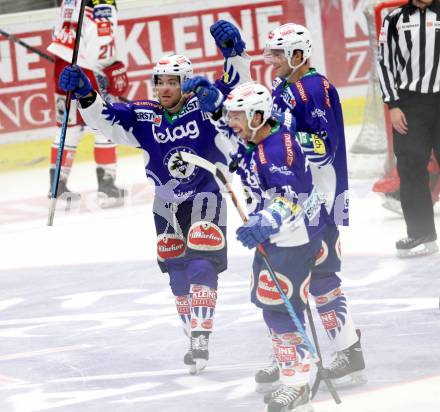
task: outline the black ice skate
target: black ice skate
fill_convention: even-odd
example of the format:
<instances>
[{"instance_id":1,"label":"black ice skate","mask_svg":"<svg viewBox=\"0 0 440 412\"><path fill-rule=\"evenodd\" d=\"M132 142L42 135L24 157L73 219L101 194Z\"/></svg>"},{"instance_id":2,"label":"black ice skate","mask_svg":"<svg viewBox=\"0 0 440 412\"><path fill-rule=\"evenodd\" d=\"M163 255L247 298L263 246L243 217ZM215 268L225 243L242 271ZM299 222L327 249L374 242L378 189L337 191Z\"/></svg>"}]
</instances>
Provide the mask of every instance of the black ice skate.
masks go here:
<instances>
[{"instance_id":1,"label":"black ice skate","mask_svg":"<svg viewBox=\"0 0 440 412\"><path fill-rule=\"evenodd\" d=\"M279 377L280 379L280 373L278 365L274 362L269 366L259 370L257 372L255 375L256 388L256 392L264 394L272 392L280 385Z\"/></svg>"},{"instance_id":2,"label":"black ice skate","mask_svg":"<svg viewBox=\"0 0 440 412\"><path fill-rule=\"evenodd\" d=\"M401 258L404 258L420 256L425 256L430 255L435 253L439 251L436 241L436 235L424 236L426 237L414 238L410 237L404 238L396 242L397 256Z\"/></svg>"},{"instance_id":3,"label":"black ice skate","mask_svg":"<svg viewBox=\"0 0 440 412\"><path fill-rule=\"evenodd\" d=\"M336 388L352 387L361 385L367 382L367 380L363 373L365 366L360 340L360 331L356 330L359 337L358 341L348 348L344 350L337 352L336 356L330 365L324 370ZM326 385L321 384L321 388L326 389Z\"/></svg>"},{"instance_id":4,"label":"black ice skate","mask_svg":"<svg viewBox=\"0 0 440 412\"><path fill-rule=\"evenodd\" d=\"M57 194L57 199L64 200L68 202L75 202L79 201L81 197L80 194L71 191L67 186L67 179L60 174L58 185ZM55 169L51 168L50 171L50 187L48 195L49 199L51 198L52 188L55 173Z\"/></svg>"},{"instance_id":5,"label":"black ice skate","mask_svg":"<svg viewBox=\"0 0 440 412\"><path fill-rule=\"evenodd\" d=\"M264 400L268 405L267 408L267 412L287 412L291 411L296 412L313 412L313 408L310 399L310 391L308 385L300 386L296 386L282 385L281 387L271 394L265 395Z\"/></svg>"},{"instance_id":6,"label":"black ice skate","mask_svg":"<svg viewBox=\"0 0 440 412\"><path fill-rule=\"evenodd\" d=\"M124 189L121 189L115 186L115 176L111 173L105 170L104 168L98 167L96 170L98 181L98 201L101 208L107 208L116 207L120 206L124 204L124 199L128 192Z\"/></svg>"},{"instance_id":7,"label":"black ice skate","mask_svg":"<svg viewBox=\"0 0 440 412\"><path fill-rule=\"evenodd\" d=\"M188 365L190 365L190 374L198 374L206 368L209 357L208 347L209 339L209 333L205 332L192 332L191 339L191 351L193 363Z\"/></svg>"}]
</instances>

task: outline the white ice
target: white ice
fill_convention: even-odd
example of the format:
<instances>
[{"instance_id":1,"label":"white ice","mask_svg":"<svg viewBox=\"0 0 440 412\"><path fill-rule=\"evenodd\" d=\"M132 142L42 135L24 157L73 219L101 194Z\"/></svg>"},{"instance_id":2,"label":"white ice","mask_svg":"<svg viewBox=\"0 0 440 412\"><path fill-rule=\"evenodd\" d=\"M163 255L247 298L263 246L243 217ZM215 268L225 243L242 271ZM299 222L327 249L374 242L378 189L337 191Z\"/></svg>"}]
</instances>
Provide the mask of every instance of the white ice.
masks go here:
<instances>
[{"instance_id":1,"label":"white ice","mask_svg":"<svg viewBox=\"0 0 440 412\"><path fill-rule=\"evenodd\" d=\"M119 159L118 184L131 192L125 207L100 211L95 201L96 180L93 162L74 165L69 186L83 195L88 207L67 213L57 209L53 227L47 226L49 176L46 168L0 174L0 410L4 412L63 411L101 411L222 412L227 410L262 411L264 406L259 395L254 392L253 375L257 368L266 364L270 347L260 312L249 301L249 277L252 255L235 240L234 232L241 220L230 203L228 233L230 269L220 276L219 297L215 330L210 347L211 359L207 369L200 377L189 376L181 361L186 349L166 277L159 272L155 262L155 239L151 207L152 191L145 180L141 156ZM440 314L439 310L440 280L440 255L407 260L396 259L394 242L406 234L402 218L382 208L380 198L371 191L372 181L354 179L351 183L351 226L342 230L344 288L349 296L356 323L361 328L369 382L365 386L340 392L343 403L337 407L326 392L319 393L314 403L316 412L365 412L440 411ZM320 327L319 333L325 362L331 358L331 349ZM440 229L440 217L436 214L436 226Z\"/></svg>"}]
</instances>

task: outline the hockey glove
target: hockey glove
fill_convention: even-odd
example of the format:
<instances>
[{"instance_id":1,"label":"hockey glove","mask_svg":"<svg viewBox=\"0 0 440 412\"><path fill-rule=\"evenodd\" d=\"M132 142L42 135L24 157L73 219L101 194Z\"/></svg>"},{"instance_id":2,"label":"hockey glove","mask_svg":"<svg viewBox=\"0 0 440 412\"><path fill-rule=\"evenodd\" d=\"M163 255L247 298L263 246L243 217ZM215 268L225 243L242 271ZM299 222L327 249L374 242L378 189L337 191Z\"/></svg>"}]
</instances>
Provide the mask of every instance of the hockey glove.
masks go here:
<instances>
[{"instance_id":1,"label":"hockey glove","mask_svg":"<svg viewBox=\"0 0 440 412\"><path fill-rule=\"evenodd\" d=\"M309 162L313 163L319 166L324 166L331 163L333 159L331 152L326 144L326 138L320 136L316 134L312 134L303 132L298 132L294 135L296 140L300 145Z\"/></svg>"},{"instance_id":2,"label":"hockey glove","mask_svg":"<svg viewBox=\"0 0 440 412\"><path fill-rule=\"evenodd\" d=\"M64 92L72 91L72 98L77 99L83 97L87 95L92 91L92 87L90 81L85 73L78 66L74 65L75 66L68 66L64 68L59 77L59 86Z\"/></svg>"},{"instance_id":3,"label":"hockey glove","mask_svg":"<svg viewBox=\"0 0 440 412\"><path fill-rule=\"evenodd\" d=\"M116 61L111 65L107 67L103 70L108 80L107 91L110 94L114 96L122 96L128 87L128 80L127 71L125 65L120 61Z\"/></svg>"},{"instance_id":4,"label":"hockey glove","mask_svg":"<svg viewBox=\"0 0 440 412\"><path fill-rule=\"evenodd\" d=\"M221 51L224 57L227 58L242 54L245 49L246 44L242 39L239 30L231 23L224 20L219 20L210 27L210 32L214 39L217 46Z\"/></svg>"},{"instance_id":5,"label":"hockey glove","mask_svg":"<svg viewBox=\"0 0 440 412\"><path fill-rule=\"evenodd\" d=\"M251 249L267 240L272 235L279 231L282 221L281 215L279 213L266 210L262 210L254 215L250 216L248 222L236 230L237 239L247 248Z\"/></svg>"},{"instance_id":6,"label":"hockey glove","mask_svg":"<svg viewBox=\"0 0 440 412\"><path fill-rule=\"evenodd\" d=\"M199 100L200 105L200 109L205 112L209 112L214 113L221 107L224 97L217 88L213 85L205 78L201 76L196 76L185 81L182 86L182 92L184 93L195 92Z\"/></svg>"},{"instance_id":7,"label":"hockey glove","mask_svg":"<svg viewBox=\"0 0 440 412\"><path fill-rule=\"evenodd\" d=\"M271 115L272 118L282 125L283 125L289 129L292 136L295 136L296 130L296 118L292 115L290 111L280 112L274 109L273 108Z\"/></svg>"}]
</instances>

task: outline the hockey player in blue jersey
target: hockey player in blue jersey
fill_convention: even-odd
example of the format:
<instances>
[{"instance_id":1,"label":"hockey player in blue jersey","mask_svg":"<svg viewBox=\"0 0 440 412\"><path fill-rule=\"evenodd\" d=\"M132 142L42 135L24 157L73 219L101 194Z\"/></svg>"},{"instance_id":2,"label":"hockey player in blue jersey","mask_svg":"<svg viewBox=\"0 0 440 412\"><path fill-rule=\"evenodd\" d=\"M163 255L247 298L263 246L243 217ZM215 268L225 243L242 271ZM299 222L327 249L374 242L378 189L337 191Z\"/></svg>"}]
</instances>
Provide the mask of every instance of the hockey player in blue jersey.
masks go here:
<instances>
[{"instance_id":1,"label":"hockey player in blue jersey","mask_svg":"<svg viewBox=\"0 0 440 412\"><path fill-rule=\"evenodd\" d=\"M155 183L155 196L153 209L157 240L157 254L159 266L163 272L168 272L178 314L183 323L184 330L189 338L190 348L184 357L184 364L189 365L191 373L198 373L204 369L209 358L208 341L213 328L213 320L217 297L218 274L227 268L226 243L226 208L215 179L210 173L179 160L179 151L188 151L203 157L220 166L227 164L228 149L205 111L200 110L209 97L208 108L212 110L223 101L223 97L217 89L207 90L206 96L182 93L181 85L194 74L190 59L180 55L172 55L161 58L153 69L153 82L158 101L144 100L125 104L107 103L93 90L86 75L77 67L66 67L60 77L60 85L63 90L72 90L79 102L81 115L88 125L110 137L117 143L136 147L143 150L146 163L145 168L147 177Z\"/></svg>"},{"instance_id":2,"label":"hockey player in blue jersey","mask_svg":"<svg viewBox=\"0 0 440 412\"><path fill-rule=\"evenodd\" d=\"M272 85L272 92L275 114L282 119L287 111L292 114L297 131L295 138L302 148L310 163L314 184L326 196L326 207L334 222L327 227L319 257L313 270L310 291L315 300L321 319L336 352L336 357L327 369L336 386L354 385L366 382L362 372L365 366L359 338L344 294L341 289L341 280L336 273L341 269L339 232L336 225L348 225L348 186L346 153L343 118L338 94L334 86L323 76L310 66L310 59L312 51L312 40L308 29L300 25L290 23L281 26L270 32L267 39L264 54L265 61L272 66L276 76ZM231 23L221 20L211 26L211 32L226 59L231 54L241 55L245 53L239 31ZM263 389L266 384L275 383L280 375L276 365L259 371L256 376L256 381ZM245 157L241 151L242 163Z\"/></svg>"},{"instance_id":3,"label":"hockey player in blue jersey","mask_svg":"<svg viewBox=\"0 0 440 412\"><path fill-rule=\"evenodd\" d=\"M308 163L299 145L286 127L271 119L272 98L268 89L261 85L253 83L246 83L235 88L224 102L225 117L229 125L247 147L252 156L247 166L258 180L259 188L264 195L254 213L250 215L249 221L237 230L237 238L248 248L253 249L259 244L263 245L281 285L304 327L304 309L307 302L311 271L315 262L329 218L324 205L324 200L314 188ZM251 295L252 302L262 310L265 322L271 332L273 351L280 371L281 387L266 398L268 412L295 411L311 411L308 385L311 368L311 355L300 333L291 319L258 251L253 260Z\"/></svg>"}]
</instances>

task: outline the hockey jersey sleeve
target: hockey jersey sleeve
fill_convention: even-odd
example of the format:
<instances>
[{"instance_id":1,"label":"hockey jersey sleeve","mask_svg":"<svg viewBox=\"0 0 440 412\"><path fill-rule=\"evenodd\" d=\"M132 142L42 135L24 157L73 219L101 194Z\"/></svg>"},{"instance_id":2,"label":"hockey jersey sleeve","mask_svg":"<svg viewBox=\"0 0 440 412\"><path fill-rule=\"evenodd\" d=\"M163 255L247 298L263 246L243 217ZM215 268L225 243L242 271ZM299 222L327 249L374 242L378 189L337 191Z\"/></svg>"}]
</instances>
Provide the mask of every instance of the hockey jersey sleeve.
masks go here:
<instances>
[{"instance_id":1,"label":"hockey jersey sleeve","mask_svg":"<svg viewBox=\"0 0 440 412\"><path fill-rule=\"evenodd\" d=\"M250 68L251 60L249 56L245 53L241 54L243 55L238 55L225 59L223 69L224 70L223 75L221 78L215 81L215 85L221 92L225 96L229 94L231 90L240 84L251 81L252 80L251 75Z\"/></svg>"},{"instance_id":2,"label":"hockey jersey sleeve","mask_svg":"<svg viewBox=\"0 0 440 412\"><path fill-rule=\"evenodd\" d=\"M340 139L344 137L342 110L338 94L334 86L323 76L317 75L313 75L298 81L293 85L298 101L293 111L295 117L297 122L297 131L309 134L308 138L299 141L306 152L312 150L315 157L311 157L309 152L309 160L313 162L314 160L320 165L332 163L339 144Z\"/></svg>"},{"instance_id":3,"label":"hockey jersey sleeve","mask_svg":"<svg viewBox=\"0 0 440 412\"><path fill-rule=\"evenodd\" d=\"M397 47L396 40L396 28L397 20L400 15L400 9L393 10L384 20L379 38L378 50L377 69L383 100L391 107L397 106L396 102L399 100L398 92L395 86L396 72L396 66L395 55Z\"/></svg>"},{"instance_id":4,"label":"hockey jersey sleeve","mask_svg":"<svg viewBox=\"0 0 440 412\"><path fill-rule=\"evenodd\" d=\"M79 106L80 113L87 125L108 137L114 142L123 145L138 147L142 147L133 132L133 126L135 123L134 112L131 104L113 103L105 103L99 95L97 94L94 102L86 108Z\"/></svg>"}]
</instances>

